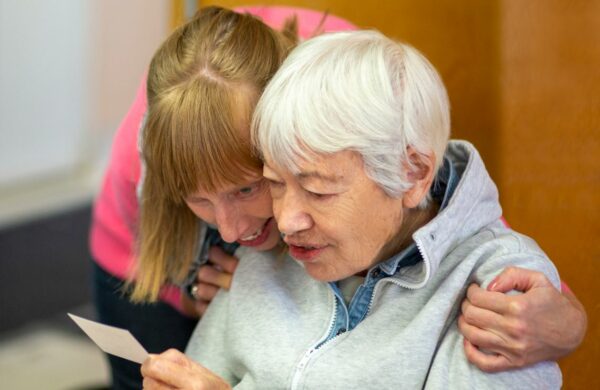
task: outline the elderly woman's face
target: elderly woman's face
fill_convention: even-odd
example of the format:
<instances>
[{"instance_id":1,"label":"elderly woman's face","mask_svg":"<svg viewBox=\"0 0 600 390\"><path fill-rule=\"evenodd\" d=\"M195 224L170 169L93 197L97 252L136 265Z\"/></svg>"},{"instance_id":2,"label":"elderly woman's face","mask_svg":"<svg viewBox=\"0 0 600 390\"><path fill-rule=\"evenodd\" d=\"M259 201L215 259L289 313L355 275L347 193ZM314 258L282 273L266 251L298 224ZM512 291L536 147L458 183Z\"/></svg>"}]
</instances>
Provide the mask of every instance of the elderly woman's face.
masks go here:
<instances>
[{"instance_id":1,"label":"elderly woman's face","mask_svg":"<svg viewBox=\"0 0 600 390\"><path fill-rule=\"evenodd\" d=\"M303 161L300 165L300 173L296 175L275 165L267 157L263 172L270 185L274 214L280 231L285 234L285 241L289 246L291 255L304 264L306 270L311 277L323 281L333 281L342 279L368 269L377 262L383 260L378 258L380 252L386 243L396 235L402 223L402 198L391 198L365 174L361 157L356 152L345 151L326 156L318 156L310 161Z\"/></svg>"}]
</instances>

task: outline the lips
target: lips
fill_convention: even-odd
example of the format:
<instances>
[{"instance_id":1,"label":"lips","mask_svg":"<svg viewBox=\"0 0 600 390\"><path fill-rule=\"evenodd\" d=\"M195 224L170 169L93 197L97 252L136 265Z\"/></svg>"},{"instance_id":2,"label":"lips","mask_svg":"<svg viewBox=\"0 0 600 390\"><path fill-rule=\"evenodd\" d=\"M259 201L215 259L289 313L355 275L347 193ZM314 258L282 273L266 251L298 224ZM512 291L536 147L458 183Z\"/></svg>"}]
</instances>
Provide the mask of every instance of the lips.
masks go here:
<instances>
[{"instance_id":1,"label":"lips","mask_svg":"<svg viewBox=\"0 0 600 390\"><path fill-rule=\"evenodd\" d=\"M312 244L308 243L292 242L285 242L288 244L289 248L290 255L296 259L305 262L311 262L315 261L317 257L325 250L327 246Z\"/></svg>"},{"instance_id":2,"label":"lips","mask_svg":"<svg viewBox=\"0 0 600 390\"><path fill-rule=\"evenodd\" d=\"M250 247L254 247L262 245L268 238L273 227L274 223L274 218L271 217L266 221L264 225L259 228L258 230L251 234L237 240L237 242L241 245Z\"/></svg>"}]
</instances>

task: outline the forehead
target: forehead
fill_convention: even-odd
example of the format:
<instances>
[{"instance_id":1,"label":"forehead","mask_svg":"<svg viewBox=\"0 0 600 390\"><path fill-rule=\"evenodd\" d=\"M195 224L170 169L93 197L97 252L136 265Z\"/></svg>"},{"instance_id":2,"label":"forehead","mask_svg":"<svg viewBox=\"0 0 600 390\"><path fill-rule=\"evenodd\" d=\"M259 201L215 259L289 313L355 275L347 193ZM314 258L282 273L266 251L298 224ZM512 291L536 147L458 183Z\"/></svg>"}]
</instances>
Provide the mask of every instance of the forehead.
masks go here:
<instances>
[{"instance_id":1,"label":"forehead","mask_svg":"<svg viewBox=\"0 0 600 390\"><path fill-rule=\"evenodd\" d=\"M316 181L338 183L343 183L348 181L358 170L362 169L362 159L357 152L349 151L341 151L329 154L312 154L306 158L299 158L296 165L298 169L293 171L289 168L277 164L266 155L265 158L264 171L265 175L271 175L292 176L299 181Z\"/></svg>"},{"instance_id":2,"label":"forehead","mask_svg":"<svg viewBox=\"0 0 600 390\"><path fill-rule=\"evenodd\" d=\"M262 178L261 172L254 172L245 174L242 179L234 183L225 183L220 185L214 190L208 190L200 186L194 193L190 194L190 197L204 197L217 196L234 192L245 186L250 185L255 182Z\"/></svg>"}]
</instances>

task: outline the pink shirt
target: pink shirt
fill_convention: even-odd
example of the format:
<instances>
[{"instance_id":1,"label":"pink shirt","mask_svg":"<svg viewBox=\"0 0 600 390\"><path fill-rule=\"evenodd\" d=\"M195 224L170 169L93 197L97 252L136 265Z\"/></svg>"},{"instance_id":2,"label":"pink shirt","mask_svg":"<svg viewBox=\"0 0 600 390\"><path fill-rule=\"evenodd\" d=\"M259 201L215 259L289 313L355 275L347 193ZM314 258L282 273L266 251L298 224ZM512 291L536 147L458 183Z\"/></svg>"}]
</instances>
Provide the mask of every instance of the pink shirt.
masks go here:
<instances>
[{"instance_id":1,"label":"pink shirt","mask_svg":"<svg viewBox=\"0 0 600 390\"><path fill-rule=\"evenodd\" d=\"M128 279L135 266L135 235L138 212L138 202L136 190L140 177L140 160L137 146L139 129L147 106L145 77L139 87L134 101L116 133L113 142L109 165L105 173L101 190L95 201L90 234L90 247L92 255L99 266L109 273L120 279ZM270 26L277 29L281 28L286 18L294 14L298 17L299 34L302 39L310 38L318 27L323 17L322 12L292 7L283 7L256 6L235 8L237 12L246 12L257 16ZM356 30L354 25L340 18L329 15L322 26L322 31ZM180 292L176 286L168 285L162 290L161 299L181 311Z\"/></svg>"}]
</instances>

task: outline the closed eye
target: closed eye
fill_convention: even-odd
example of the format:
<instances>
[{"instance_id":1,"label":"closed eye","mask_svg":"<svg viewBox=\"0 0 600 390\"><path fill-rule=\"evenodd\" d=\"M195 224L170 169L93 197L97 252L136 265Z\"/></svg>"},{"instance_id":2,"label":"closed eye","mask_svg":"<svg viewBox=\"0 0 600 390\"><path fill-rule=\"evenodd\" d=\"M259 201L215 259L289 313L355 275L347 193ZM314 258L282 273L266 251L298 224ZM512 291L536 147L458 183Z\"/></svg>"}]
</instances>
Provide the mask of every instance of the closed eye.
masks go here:
<instances>
[{"instance_id":1,"label":"closed eye","mask_svg":"<svg viewBox=\"0 0 600 390\"><path fill-rule=\"evenodd\" d=\"M309 195L311 197L317 200L325 200L330 199L336 195L337 194L327 194L312 192L314 191L305 190Z\"/></svg>"}]
</instances>

